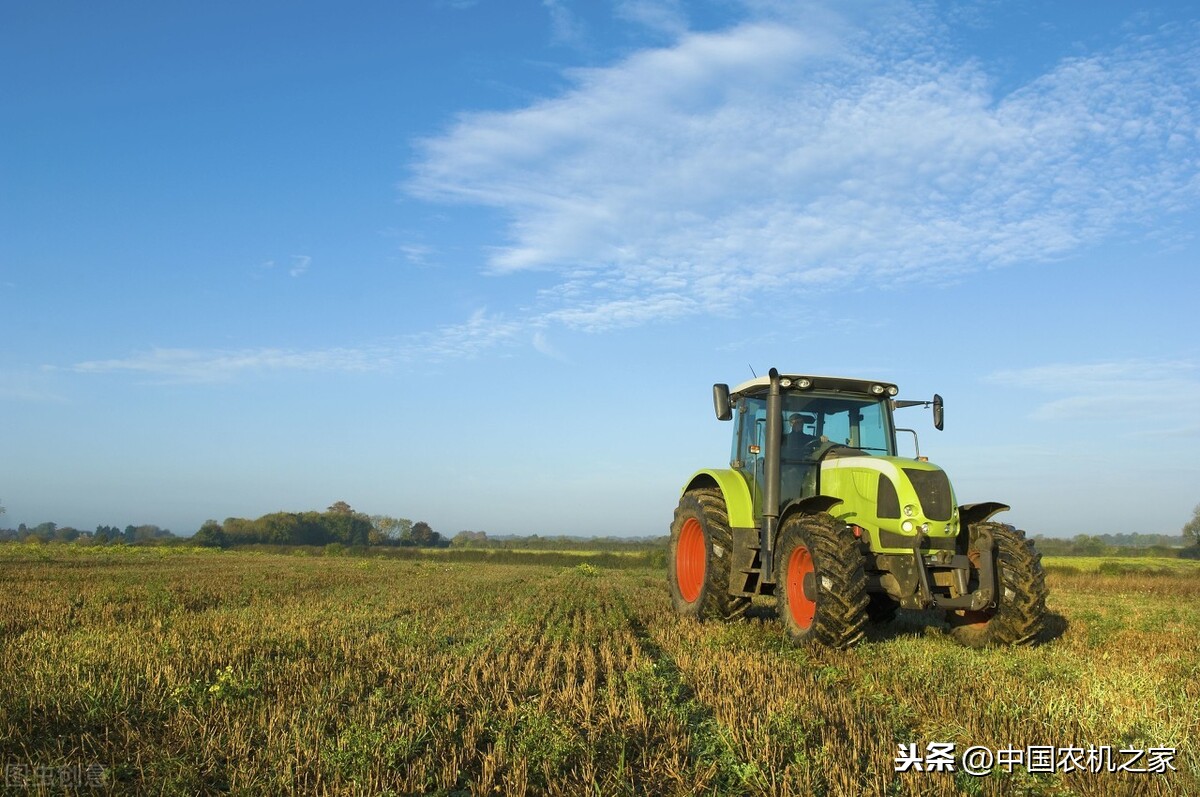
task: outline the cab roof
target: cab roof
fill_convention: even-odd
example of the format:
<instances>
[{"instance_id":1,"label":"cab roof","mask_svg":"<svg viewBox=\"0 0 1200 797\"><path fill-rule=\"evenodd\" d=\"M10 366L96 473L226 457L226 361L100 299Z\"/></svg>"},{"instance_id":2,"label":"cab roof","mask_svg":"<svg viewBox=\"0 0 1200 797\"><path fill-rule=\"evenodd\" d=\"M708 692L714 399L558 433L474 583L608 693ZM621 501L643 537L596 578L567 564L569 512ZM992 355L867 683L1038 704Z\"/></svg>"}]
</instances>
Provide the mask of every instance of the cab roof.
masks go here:
<instances>
[{"instance_id":1,"label":"cab roof","mask_svg":"<svg viewBox=\"0 0 1200 797\"><path fill-rule=\"evenodd\" d=\"M843 377L800 374L780 374L780 380L790 380L793 385L784 389L796 389L796 382L807 379L812 384L803 390L833 391L860 395L873 398L886 397L893 394L887 389L897 387L894 383L877 380L866 380ZM731 392L731 397L750 396L766 392L770 384L770 377L762 376L739 384ZM883 392L873 392L874 386L882 386Z\"/></svg>"}]
</instances>

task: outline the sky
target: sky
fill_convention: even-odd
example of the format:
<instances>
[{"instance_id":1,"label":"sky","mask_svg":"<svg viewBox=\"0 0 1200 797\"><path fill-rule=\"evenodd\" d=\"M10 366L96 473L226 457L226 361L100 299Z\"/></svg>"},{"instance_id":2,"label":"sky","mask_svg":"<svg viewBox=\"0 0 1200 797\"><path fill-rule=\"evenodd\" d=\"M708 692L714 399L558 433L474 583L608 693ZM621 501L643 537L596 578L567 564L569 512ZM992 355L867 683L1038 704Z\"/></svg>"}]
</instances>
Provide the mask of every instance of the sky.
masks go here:
<instances>
[{"instance_id":1,"label":"sky","mask_svg":"<svg viewBox=\"0 0 1200 797\"><path fill-rule=\"evenodd\" d=\"M922 453L948 471L961 503L998 499L1013 508L1000 518L1034 534L1177 533L1200 501L1200 241L1200 8L1196 3L676 0L408 0L401 2L46 3L0 5L0 447L0 526L157 524L186 536L207 520L324 508L342 499L359 511L425 520L444 535L475 529L495 534L665 535L681 488L697 469L728 466L731 426L714 418L710 385L780 371L891 380L908 400L945 396L946 429L934 431L927 409L898 410L898 424L918 429Z\"/></svg>"}]
</instances>

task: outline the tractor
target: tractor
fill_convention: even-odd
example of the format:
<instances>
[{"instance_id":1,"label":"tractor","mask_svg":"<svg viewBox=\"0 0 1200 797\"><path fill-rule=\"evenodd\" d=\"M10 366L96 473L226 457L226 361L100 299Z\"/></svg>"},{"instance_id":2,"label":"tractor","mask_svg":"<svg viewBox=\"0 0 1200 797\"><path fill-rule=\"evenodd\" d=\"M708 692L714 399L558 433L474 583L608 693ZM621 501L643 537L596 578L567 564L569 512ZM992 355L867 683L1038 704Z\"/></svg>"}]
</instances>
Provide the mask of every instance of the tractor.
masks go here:
<instances>
[{"instance_id":1,"label":"tractor","mask_svg":"<svg viewBox=\"0 0 1200 797\"><path fill-rule=\"evenodd\" d=\"M734 420L730 468L700 470L685 485L671 527L667 565L672 600L679 614L701 620L738 618L757 596L773 596L785 630L794 641L844 649L862 640L867 621L890 621L898 609L941 611L955 640L972 647L1029 644L1039 636L1045 624L1047 590L1039 553L1021 530L991 519L1009 506L994 502L957 505L947 473L921 456L916 431L894 427L894 409L931 405L935 429L944 428L943 399L897 401L898 387L888 382L809 375L785 375L772 368L767 377L757 377L730 390L726 383L712 386L717 419ZM914 457L898 456L896 432L913 434Z\"/></svg>"}]
</instances>

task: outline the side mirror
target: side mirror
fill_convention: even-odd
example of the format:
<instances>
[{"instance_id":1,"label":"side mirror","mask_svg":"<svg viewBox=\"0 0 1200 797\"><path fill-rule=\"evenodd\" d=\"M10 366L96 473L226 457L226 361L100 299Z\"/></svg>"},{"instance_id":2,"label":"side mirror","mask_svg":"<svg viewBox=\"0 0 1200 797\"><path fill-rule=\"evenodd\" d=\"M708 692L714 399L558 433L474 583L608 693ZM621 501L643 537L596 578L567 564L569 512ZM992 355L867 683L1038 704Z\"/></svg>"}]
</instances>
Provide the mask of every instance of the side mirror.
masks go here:
<instances>
[{"instance_id":1,"label":"side mirror","mask_svg":"<svg viewBox=\"0 0 1200 797\"><path fill-rule=\"evenodd\" d=\"M944 402L942 397L938 394L934 394L933 401L933 422L934 426L938 431L943 430L944 424Z\"/></svg>"},{"instance_id":2,"label":"side mirror","mask_svg":"<svg viewBox=\"0 0 1200 797\"><path fill-rule=\"evenodd\" d=\"M725 421L732 419L732 408L728 384L713 384L713 399L715 412L718 420Z\"/></svg>"}]
</instances>

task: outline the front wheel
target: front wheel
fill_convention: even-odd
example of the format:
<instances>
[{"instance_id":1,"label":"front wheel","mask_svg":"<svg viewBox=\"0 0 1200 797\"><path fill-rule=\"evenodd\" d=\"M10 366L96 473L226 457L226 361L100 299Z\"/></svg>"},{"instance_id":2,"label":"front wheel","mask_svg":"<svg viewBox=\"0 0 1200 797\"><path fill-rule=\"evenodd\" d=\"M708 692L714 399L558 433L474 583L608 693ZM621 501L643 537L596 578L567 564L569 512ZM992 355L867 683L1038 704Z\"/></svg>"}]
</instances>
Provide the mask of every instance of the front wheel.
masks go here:
<instances>
[{"instance_id":1,"label":"front wheel","mask_svg":"<svg viewBox=\"0 0 1200 797\"><path fill-rule=\"evenodd\" d=\"M670 591L675 608L681 615L701 619L731 619L743 613L751 601L748 597L730 595L728 591L733 550L732 533L729 527L726 505L718 488L699 488L685 492L681 498L672 523L667 562Z\"/></svg>"},{"instance_id":2,"label":"front wheel","mask_svg":"<svg viewBox=\"0 0 1200 797\"><path fill-rule=\"evenodd\" d=\"M776 590L779 600L779 615L789 636L796 642L814 642L834 648L848 648L863 639L868 599L864 560L859 541L851 532L826 514L792 514L782 524L776 555L779 569Z\"/></svg>"},{"instance_id":3,"label":"front wheel","mask_svg":"<svg viewBox=\"0 0 1200 797\"><path fill-rule=\"evenodd\" d=\"M1020 530L999 523L978 523L970 528L970 547L974 549L978 530L985 529L991 533L994 546L993 554L998 576L996 607L982 611L954 610L947 613L951 635L962 644L976 649L994 645L1020 645L1032 643L1045 628L1047 589L1040 554Z\"/></svg>"}]
</instances>

